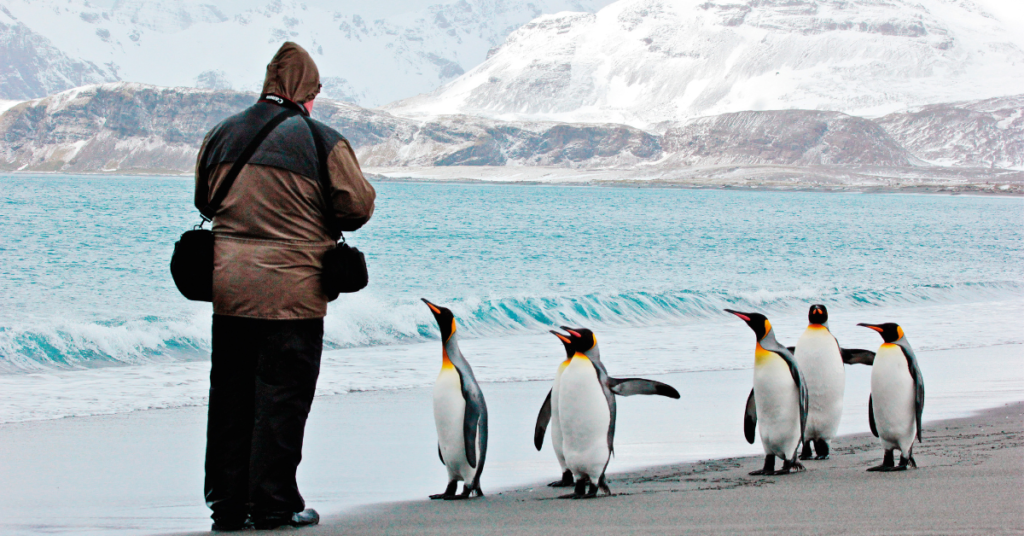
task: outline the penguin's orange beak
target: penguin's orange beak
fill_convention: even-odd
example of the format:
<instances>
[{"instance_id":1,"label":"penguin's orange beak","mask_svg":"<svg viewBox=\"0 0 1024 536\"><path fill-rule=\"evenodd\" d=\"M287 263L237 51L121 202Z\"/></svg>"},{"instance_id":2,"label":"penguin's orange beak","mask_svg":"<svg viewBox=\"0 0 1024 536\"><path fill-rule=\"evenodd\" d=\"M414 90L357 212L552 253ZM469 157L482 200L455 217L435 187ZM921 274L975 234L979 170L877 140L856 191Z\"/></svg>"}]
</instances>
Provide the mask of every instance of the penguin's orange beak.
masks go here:
<instances>
[{"instance_id":1,"label":"penguin's orange beak","mask_svg":"<svg viewBox=\"0 0 1024 536\"><path fill-rule=\"evenodd\" d=\"M571 344L571 340L566 337L560 333L557 332L553 330L550 330L550 332L560 339L563 343L567 344Z\"/></svg>"},{"instance_id":2,"label":"penguin's orange beak","mask_svg":"<svg viewBox=\"0 0 1024 536\"><path fill-rule=\"evenodd\" d=\"M736 316L747 322L751 321L750 317L743 314L734 310L724 309L725 311L735 315Z\"/></svg>"},{"instance_id":3,"label":"penguin's orange beak","mask_svg":"<svg viewBox=\"0 0 1024 536\"><path fill-rule=\"evenodd\" d=\"M865 328L871 329L879 333L880 333L884 332L882 328L878 326L864 323L859 323L858 326L867 327Z\"/></svg>"},{"instance_id":4,"label":"penguin's orange beak","mask_svg":"<svg viewBox=\"0 0 1024 536\"><path fill-rule=\"evenodd\" d=\"M422 298L421 299L430 309L435 315L439 315L441 312L436 306L427 300Z\"/></svg>"}]
</instances>

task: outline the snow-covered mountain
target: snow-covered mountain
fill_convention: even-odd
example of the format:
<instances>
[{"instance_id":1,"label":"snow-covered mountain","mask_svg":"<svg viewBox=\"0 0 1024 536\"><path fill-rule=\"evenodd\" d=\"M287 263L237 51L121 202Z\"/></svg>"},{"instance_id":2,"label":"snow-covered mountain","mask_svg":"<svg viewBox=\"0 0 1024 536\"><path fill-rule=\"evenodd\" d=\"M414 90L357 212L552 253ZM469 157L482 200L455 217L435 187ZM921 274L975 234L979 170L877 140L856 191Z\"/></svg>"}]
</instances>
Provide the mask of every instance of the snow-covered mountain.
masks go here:
<instances>
[{"instance_id":1,"label":"snow-covered mountain","mask_svg":"<svg viewBox=\"0 0 1024 536\"><path fill-rule=\"evenodd\" d=\"M1024 86L1024 51L1020 45L1024 27L996 18L969 0L619 0L595 13L566 13L542 16L516 30L485 62L431 93L390 105L387 109L399 115L414 117L453 114L479 115L502 119L617 122L641 126L738 111L785 109L833 110L855 115L876 116L920 105L1018 94Z\"/></svg>"},{"instance_id":2,"label":"snow-covered mountain","mask_svg":"<svg viewBox=\"0 0 1024 536\"><path fill-rule=\"evenodd\" d=\"M84 85L117 80L108 71L94 64L72 59L58 49L46 38L36 33L20 22L8 24L0 22L0 98L21 100L51 94L65 89Z\"/></svg>"},{"instance_id":3,"label":"snow-covered mountain","mask_svg":"<svg viewBox=\"0 0 1024 536\"><path fill-rule=\"evenodd\" d=\"M510 32L541 14L565 11L596 11L612 0L381 0L373 3L339 2L335 0L219 0L0 0L0 64L5 68L0 78L0 99L20 99L41 97L83 84L119 80L159 85L259 91L268 60L284 40L293 40L311 51L322 73L325 97L374 106L432 90L483 61L489 49L501 44ZM31 35L30 45L11 48L10 41L23 42Z\"/></svg>"}]
</instances>

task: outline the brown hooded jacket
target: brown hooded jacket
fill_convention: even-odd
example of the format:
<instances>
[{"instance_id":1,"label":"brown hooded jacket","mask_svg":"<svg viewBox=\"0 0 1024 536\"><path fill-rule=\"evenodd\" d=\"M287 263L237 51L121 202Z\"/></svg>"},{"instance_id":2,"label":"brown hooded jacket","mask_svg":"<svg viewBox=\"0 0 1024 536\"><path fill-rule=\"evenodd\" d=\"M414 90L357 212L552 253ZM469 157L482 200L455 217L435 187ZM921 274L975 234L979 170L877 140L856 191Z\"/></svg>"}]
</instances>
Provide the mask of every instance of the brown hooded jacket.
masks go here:
<instances>
[{"instance_id":1,"label":"brown hooded jacket","mask_svg":"<svg viewBox=\"0 0 1024 536\"><path fill-rule=\"evenodd\" d=\"M264 141L242 169L213 219L214 248L213 308L214 314L263 319L297 319L320 318L326 315L327 299L320 286L323 254L334 246L338 236L329 231L324 217L329 206L341 231L352 231L364 225L374 212L375 191L363 176L349 143L339 133L319 122L312 121L327 146L327 167L330 179L330 203L325 198L319 179L319 165L312 133L304 118L296 116L284 120ZM274 96L299 104L313 100L320 89L319 71L309 54L295 43L284 43L267 68L263 99L253 107L222 122L206 136L197 161L195 205L201 210L207 205L243 148L263 125L287 108L272 101Z\"/></svg>"}]
</instances>

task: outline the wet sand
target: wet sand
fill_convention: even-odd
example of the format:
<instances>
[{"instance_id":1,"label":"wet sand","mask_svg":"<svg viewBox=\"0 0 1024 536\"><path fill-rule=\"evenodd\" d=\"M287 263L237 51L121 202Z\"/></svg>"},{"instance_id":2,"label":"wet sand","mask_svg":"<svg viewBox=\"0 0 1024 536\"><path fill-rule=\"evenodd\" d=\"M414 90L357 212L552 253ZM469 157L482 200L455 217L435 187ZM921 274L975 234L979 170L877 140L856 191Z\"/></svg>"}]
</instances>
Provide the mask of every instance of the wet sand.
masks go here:
<instances>
[{"instance_id":1,"label":"wet sand","mask_svg":"<svg viewBox=\"0 0 1024 536\"><path fill-rule=\"evenodd\" d=\"M874 436L860 434L837 439L830 461L804 461L808 471L784 476L759 477L746 474L762 465L761 457L741 457L673 465L613 475L608 479L614 495L588 500L558 500L559 491L542 485L489 495L485 498L461 502L417 501L362 507L347 515L324 519L321 526L300 531L306 535L403 534L742 534L1024 534L1024 403L1017 402L983 412L973 417L926 423L923 442L914 449L919 468L895 473L867 473L865 469L880 462L881 451Z\"/></svg>"}]
</instances>

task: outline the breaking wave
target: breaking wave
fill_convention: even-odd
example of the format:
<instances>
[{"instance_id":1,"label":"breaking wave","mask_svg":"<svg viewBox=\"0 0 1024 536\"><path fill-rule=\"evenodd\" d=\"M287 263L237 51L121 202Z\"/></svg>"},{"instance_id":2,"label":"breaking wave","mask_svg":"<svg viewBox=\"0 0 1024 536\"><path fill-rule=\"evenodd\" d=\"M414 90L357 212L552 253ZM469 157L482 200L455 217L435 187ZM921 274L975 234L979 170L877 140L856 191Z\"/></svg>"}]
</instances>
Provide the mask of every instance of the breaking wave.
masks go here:
<instances>
[{"instance_id":1,"label":"breaking wave","mask_svg":"<svg viewBox=\"0 0 1024 536\"><path fill-rule=\"evenodd\" d=\"M811 288L780 291L758 290L739 292L684 290L653 292L597 293L575 296L550 296L458 297L424 296L451 309L458 319L463 339L541 332L561 324L595 328L616 326L693 323L723 315L723 307L755 310L767 313L791 313L818 302L837 308L867 307L989 301L1024 296L1024 284L1015 282L944 285L919 285L878 289ZM6 321L0 328L0 373L11 373L187 361L207 358L209 350L210 314L205 305L199 310L177 317L149 316L135 319L88 322L64 320L37 320ZM328 349L378 346L419 342L438 338L438 330L425 306L416 298L395 300L365 292L335 301L325 321L325 344Z\"/></svg>"}]
</instances>

